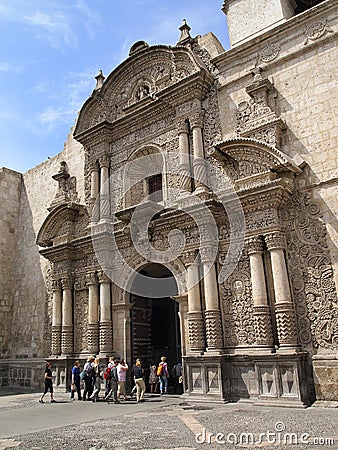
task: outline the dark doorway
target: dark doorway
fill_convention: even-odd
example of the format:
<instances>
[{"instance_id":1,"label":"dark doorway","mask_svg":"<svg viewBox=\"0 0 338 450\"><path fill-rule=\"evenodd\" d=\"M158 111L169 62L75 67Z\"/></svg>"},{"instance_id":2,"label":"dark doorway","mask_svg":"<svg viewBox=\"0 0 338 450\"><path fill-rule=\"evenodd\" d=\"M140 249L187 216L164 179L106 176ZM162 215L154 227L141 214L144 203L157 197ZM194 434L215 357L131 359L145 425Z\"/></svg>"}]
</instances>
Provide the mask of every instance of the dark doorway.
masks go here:
<instances>
[{"instance_id":1,"label":"dark doorway","mask_svg":"<svg viewBox=\"0 0 338 450\"><path fill-rule=\"evenodd\" d=\"M133 304L131 319L132 353L133 363L137 357L142 359L144 369L147 370L153 360L157 364L162 356L167 356L169 371L177 361L181 360L181 345L180 326L178 312L178 305L176 301L170 297L152 298L151 294L152 290L152 278L166 278L173 277L172 273L163 266L156 264L151 264L142 270L142 274L149 277L149 294L147 297L131 294L131 301Z\"/></svg>"}]
</instances>

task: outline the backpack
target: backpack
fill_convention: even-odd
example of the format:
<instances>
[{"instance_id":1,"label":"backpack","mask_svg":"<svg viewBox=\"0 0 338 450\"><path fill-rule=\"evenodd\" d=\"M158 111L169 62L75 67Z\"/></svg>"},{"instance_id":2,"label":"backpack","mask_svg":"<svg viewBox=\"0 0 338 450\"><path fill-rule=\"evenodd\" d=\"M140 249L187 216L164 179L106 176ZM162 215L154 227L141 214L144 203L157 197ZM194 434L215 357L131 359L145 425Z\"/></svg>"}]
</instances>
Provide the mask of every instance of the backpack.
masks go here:
<instances>
[{"instance_id":1,"label":"backpack","mask_svg":"<svg viewBox=\"0 0 338 450\"><path fill-rule=\"evenodd\" d=\"M112 378L111 369L110 367L107 367L104 372L104 379L107 380L111 379Z\"/></svg>"},{"instance_id":2,"label":"backpack","mask_svg":"<svg viewBox=\"0 0 338 450\"><path fill-rule=\"evenodd\" d=\"M161 363L158 365L157 372L157 376L162 376L163 374L163 366Z\"/></svg>"}]
</instances>

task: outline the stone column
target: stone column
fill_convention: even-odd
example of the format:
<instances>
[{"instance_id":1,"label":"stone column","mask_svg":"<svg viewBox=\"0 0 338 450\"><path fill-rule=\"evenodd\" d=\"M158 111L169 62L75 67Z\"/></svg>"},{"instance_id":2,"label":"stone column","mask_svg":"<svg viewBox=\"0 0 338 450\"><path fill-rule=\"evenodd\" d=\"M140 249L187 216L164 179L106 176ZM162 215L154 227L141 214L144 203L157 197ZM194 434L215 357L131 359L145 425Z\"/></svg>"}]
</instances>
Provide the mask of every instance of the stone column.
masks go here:
<instances>
[{"instance_id":1,"label":"stone column","mask_svg":"<svg viewBox=\"0 0 338 450\"><path fill-rule=\"evenodd\" d=\"M52 355L56 356L61 354L61 340L62 318L62 293L60 280L52 280L53 302L52 321L51 338L52 342L51 343L51 347Z\"/></svg>"},{"instance_id":2,"label":"stone column","mask_svg":"<svg viewBox=\"0 0 338 450\"><path fill-rule=\"evenodd\" d=\"M188 304L188 310L187 314L189 335L189 344L191 352L201 354L205 351L206 344L205 339L204 321L203 317L200 293L199 276L199 265L196 260L188 266L187 273Z\"/></svg>"},{"instance_id":3,"label":"stone column","mask_svg":"<svg viewBox=\"0 0 338 450\"><path fill-rule=\"evenodd\" d=\"M205 247L200 249L201 260L203 265L204 283L205 311L205 326L206 330L207 352L215 352L219 354L223 352L223 339L221 313L219 306L219 298L216 273L215 260L214 256L217 249L211 246Z\"/></svg>"},{"instance_id":4,"label":"stone column","mask_svg":"<svg viewBox=\"0 0 338 450\"><path fill-rule=\"evenodd\" d=\"M188 320L187 318L188 308L188 304L187 295L179 295L172 297L178 304L179 308L178 315L180 322L181 346L181 352L182 356L185 356L189 350L190 347L189 342L189 332L187 329Z\"/></svg>"},{"instance_id":5,"label":"stone column","mask_svg":"<svg viewBox=\"0 0 338 450\"><path fill-rule=\"evenodd\" d=\"M195 191L200 192L206 192L205 186L207 183L207 178L205 160L203 139L202 130L203 126L202 123L202 113L195 113L191 121L191 125L193 137L193 154L194 158L193 163L194 169Z\"/></svg>"},{"instance_id":6,"label":"stone column","mask_svg":"<svg viewBox=\"0 0 338 450\"><path fill-rule=\"evenodd\" d=\"M271 321L271 315L268 302L264 268L263 259L263 246L264 242L260 236L246 238L246 247L250 261L251 281L252 287L253 309L255 329L256 339L257 344L262 347L266 347L270 349L273 347L273 339Z\"/></svg>"},{"instance_id":7,"label":"stone column","mask_svg":"<svg viewBox=\"0 0 338 450\"><path fill-rule=\"evenodd\" d=\"M109 195L110 191L109 186L109 170L110 162L108 156L104 156L99 159L100 169L100 220L110 220L110 200Z\"/></svg>"},{"instance_id":8,"label":"stone column","mask_svg":"<svg viewBox=\"0 0 338 450\"><path fill-rule=\"evenodd\" d=\"M62 324L61 347L61 351L62 355L67 356L72 354L74 349L73 348L73 309L72 286L72 280L69 278L63 278L61 281L63 290L62 295Z\"/></svg>"},{"instance_id":9,"label":"stone column","mask_svg":"<svg viewBox=\"0 0 338 450\"><path fill-rule=\"evenodd\" d=\"M179 148L179 161L180 165L179 167L180 183L181 195L191 192L191 173L189 153L189 132L188 127L186 122L181 122L178 126Z\"/></svg>"},{"instance_id":10,"label":"stone column","mask_svg":"<svg viewBox=\"0 0 338 450\"><path fill-rule=\"evenodd\" d=\"M100 355L104 357L108 356L112 351L112 332L111 309L111 289L110 280L108 276L102 271L98 272L98 277L100 285L100 311L99 334L99 347Z\"/></svg>"},{"instance_id":11,"label":"stone column","mask_svg":"<svg viewBox=\"0 0 338 450\"><path fill-rule=\"evenodd\" d=\"M88 317L87 340L87 346L88 352L94 355L99 352L99 329L98 316L99 300L98 285L97 278L95 272L91 272L86 274L86 283L88 287Z\"/></svg>"},{"instance_id":12,"label":"stone column","mask_svg":"<svg viewBox=\"0 0 338 450\"><path fill-rule=\"evenodd\" d=\"M284 234L280 232L275 232L265 236L265 240L267 248L270 253L273 280L275 297L275 309L278 337L280 350L296 350L298 345L296 319L291 294L284 252L286 246Z\"/></svg>"},{"instance_id":13,"label":"stone column","mask_svg":"<svg viewBox=\"0 0 338 450\"><path fill-rule=\"evenodd\" d=\"M99 191L99 171L98 167L93 167L91 170L91 190L90 201L92 208L92 215L91 222L93 223L97 223L99 219L100 214L99 211L99 204L96 203L98 197Z\"/></svg>"}]
</instances>

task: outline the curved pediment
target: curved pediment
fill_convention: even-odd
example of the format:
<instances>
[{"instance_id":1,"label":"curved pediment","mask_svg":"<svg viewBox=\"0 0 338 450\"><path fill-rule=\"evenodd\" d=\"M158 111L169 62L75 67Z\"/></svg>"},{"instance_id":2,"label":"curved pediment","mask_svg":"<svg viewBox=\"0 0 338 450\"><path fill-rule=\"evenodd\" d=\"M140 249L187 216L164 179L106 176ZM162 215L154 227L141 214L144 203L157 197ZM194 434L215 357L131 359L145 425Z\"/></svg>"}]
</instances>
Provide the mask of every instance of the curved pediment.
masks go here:
<instances>
[{"instance_id":1,"label":"curved pediment","mask_svg":"<svg viewBox=\"0 0 338 450\"><path fill-rule=\"evenodd\" d=\"M231 178L240 179L249 177L260 173L273 172L283 172L290 171L296 173L300 173L301 169L295 165L289 157L280 150L270 145L258 140L249 138L234 138L222 142L208 151L209 155L219 160L224 165L231 167L232 171Z\"/></svg>"},{"instance_id":2,"label":"curved pediment","mask_svg":"<svg viewBox=\"0 0 338 450\"><path fill-rule=\"evenodd\" d=\"M167 91L171 87L202 71L206 73L206 69L203 65L190 50L183 46L173 47L159 45L150 47L144 44L135 43L132 49L138 44L130 54L131 56L113 71L106 80L97 86L92 95L85 103L81 109L74 134L76 136L103 122L111 123L132 113L138 108L155 102L161 94Z\"/></svg>"},{"instance_id":3,"label":"curved pediment","mask_svg":"<svg viewBox=\"0 0 338 450\"><path fill-rule=\"evenodd\" d=\"M41 247L50 247L59 244L67 243L79 234L86 226L88 222L88 216L86 208L82 205L71 203L67 203L54 208L47 217L40 229L36 241L37 245Z\"/></svg>"}]
</instances>

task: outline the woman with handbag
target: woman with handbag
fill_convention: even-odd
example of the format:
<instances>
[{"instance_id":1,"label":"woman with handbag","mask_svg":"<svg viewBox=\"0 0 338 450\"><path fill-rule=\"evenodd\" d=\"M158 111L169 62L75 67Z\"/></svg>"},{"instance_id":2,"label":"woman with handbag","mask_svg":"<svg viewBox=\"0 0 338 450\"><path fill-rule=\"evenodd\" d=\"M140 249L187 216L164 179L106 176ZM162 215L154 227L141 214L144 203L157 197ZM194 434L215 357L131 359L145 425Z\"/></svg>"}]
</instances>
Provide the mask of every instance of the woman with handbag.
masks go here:
<instances>
[{"instance_id":1,"label":"woman with handbag","mask_svg":"<svg viewBox=\"0 0 338 450\"><path fill-rule=\"evenodd\" d=\"M74 401L75 399L75 391L77 392L78 400L82 400L81 391L80 380L80 374L81 370L80 367L80 362L76 361L72 369L71 384L71 400Z\"/></svg>"}]
</instances>

